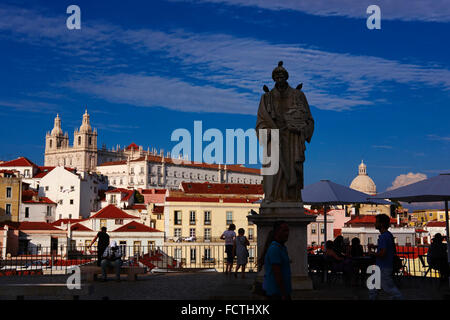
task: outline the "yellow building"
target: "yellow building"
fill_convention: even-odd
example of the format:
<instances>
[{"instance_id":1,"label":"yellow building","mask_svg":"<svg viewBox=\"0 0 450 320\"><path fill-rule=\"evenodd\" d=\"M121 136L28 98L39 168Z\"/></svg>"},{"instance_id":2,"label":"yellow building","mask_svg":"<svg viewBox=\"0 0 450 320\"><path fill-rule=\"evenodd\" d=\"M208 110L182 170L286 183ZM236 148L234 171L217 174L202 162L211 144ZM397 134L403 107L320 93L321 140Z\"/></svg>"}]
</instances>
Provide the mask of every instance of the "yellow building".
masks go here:
<instances>
[{"instance_id":1,"label":"yellow building","mask_svg":"<svg viewBox=\"0 0 450 320\"><path fill-rule=\"evenodd\" d=\"M0 170L0 221L7 221L18 222L19 218L20 206L22 194L22 183L21 178L16 176L13 171L7 170Z\"/></svg>"},{"instance_id":2,"label":"yellow building","mask_svg":"<svg viewBox=\"0 0 450 320\"><path fill-rule=\"evenodd\" d=\"M214 267L219 271L223 268L225 256L224 249L224 241L219 238L232 222L236 227L236 235L241 227L245 230L245 236L250 240L249 253L249 268L254 268L256 254L257 226L247 220L247 216L251 214L251 210L258 211L260 205L254 202L263 198L262 185L240 184L188 183L182 182L179 190L167 190L163 208L156 206L152 212L152 219L157 216L155 228L165 231L165 244L167 252L176 259L181 261L187 266L191 266L201 264L201 266Z\"/></svg>"},{"instance_id":3,"label":"yellow building","mask_svg":"<svg viewBox=\"0 0 450 320\"><path fill-rule=\"evenodd\" d=\"M434 209L425 209L423 210L415 210L413 211L411 221L416 222L414 223L418 226L422 226L426 224L427 222L432 221L436 221L445 222L445 212L444 210Z\"/></svg>"}]
</instances>

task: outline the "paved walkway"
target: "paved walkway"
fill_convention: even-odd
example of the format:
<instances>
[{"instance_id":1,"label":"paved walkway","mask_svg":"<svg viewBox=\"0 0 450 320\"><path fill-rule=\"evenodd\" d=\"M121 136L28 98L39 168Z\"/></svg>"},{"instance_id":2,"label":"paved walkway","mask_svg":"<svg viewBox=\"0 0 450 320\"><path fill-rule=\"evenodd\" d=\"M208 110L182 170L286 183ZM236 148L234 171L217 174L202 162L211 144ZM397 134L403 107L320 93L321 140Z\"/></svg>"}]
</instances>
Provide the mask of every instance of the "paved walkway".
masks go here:
<instances>
[{"instance_id":1,"label":"paved walkway","mask_svg":"<svg viewBox=\"0 0 450 320\"><path fill-rule=\"evenodd\" d=\"M81 300L99 300L107 298L113 300L260 300L265 298L253 293L256 274L248 274L246 280L221 273L169 273L167 274L157 274L141 275L135 283L124 280L119 283L112 280L105 282L93 282L93 293L89 296L80 296ZM315 290L298 292L293 294L293 299L297 300L364 300L368 299L366 287L346 287L339 281L333 284L323 283L318 279L313 279ZM407 300L443 300L445 291L438 288L438 283L429 279L405 279L400 280L399 287ZM0 278L0 285L10 283L65 283L68 276L13 276ZM24 297L28 300L39 299L62 299L62 297L41 297ZM387 298L381 295L380 299ZM9 300L17 297L8 297Z\"/></svg>"}]
</instances>

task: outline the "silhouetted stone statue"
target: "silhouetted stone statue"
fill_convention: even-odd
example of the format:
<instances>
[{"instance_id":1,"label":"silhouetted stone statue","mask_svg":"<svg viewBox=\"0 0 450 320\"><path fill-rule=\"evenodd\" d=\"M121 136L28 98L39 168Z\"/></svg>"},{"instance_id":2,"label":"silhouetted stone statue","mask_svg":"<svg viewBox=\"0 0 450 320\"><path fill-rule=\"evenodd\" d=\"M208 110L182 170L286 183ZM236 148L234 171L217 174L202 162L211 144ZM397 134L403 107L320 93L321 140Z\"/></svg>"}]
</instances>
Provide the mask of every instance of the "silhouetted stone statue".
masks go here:
<instances>
[{"instance_id":1,"label":"silhouetted stone statue","mask_svg":"<svg viewBox=\"0 0 450 320\"><path fill-rule=\"evenodd\" d=\"M280 61L272 73L272 79L276 82L274 87L271 91L264 85L264 93L261 98L257 116L256 130L258 134L260 129L279 129L279 169L277 173L273 175L265 175L263 178L263 186L265 194L265 198L263 203L278 202L302 202L301 191L303 187L303 164L305 160L305 141L310 142L314 131L314 123L307 100L304 94L301 90L302 83L295 89L289 86L287 80L289 76L287 70L282 66L284 62ZM269 134L267 150L270 150L270 134Z\"/></svg>"}]
</instances>

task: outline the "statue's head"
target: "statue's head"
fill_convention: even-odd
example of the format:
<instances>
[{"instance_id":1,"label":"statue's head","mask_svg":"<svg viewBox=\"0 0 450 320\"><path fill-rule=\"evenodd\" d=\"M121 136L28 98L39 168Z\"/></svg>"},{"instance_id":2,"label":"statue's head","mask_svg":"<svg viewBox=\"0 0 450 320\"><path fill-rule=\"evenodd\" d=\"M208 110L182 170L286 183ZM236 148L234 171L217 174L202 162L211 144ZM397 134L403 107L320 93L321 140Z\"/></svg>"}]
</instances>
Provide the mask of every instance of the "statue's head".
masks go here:
<instances>
[{"instance_id":1,"label":"statue's head","mask_svg":"<svg viewBox=\"0 0 450 320\"><path fill-rule=\"evenodd\" d=\"M277 64L279 65L273 70L272 75L272 79L277 83L285 83L287 80L289 76L288 72L287 71L283 66L283 61L281 61Z\"/></svg>"}]
</instances>

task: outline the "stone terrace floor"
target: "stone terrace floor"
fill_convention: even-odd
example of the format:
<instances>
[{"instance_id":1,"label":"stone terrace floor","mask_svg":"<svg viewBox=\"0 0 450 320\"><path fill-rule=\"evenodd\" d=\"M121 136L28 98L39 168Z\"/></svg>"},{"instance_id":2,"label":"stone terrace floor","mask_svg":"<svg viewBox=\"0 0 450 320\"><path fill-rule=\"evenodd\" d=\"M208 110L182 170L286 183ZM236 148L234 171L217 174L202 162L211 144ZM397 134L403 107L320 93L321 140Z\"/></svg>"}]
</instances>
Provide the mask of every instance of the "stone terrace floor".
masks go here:
<instances>
[{"instance_id":1,"label":"stone terrace floor","mask_svg":"<svg viewBox=\"0 0 450 320\"><path fill-rule=\"evenodd\" d=\"M136 282L128 282L125 275L120 282L116 282L112 279L106 282L93 282L93 294L86 296L80 296L80 300L101 300L106 298L112 300L261 300L265 298L253 293L254 282L256 277L255 273L248 274L246 279L236 278L220 273L169 273L165 274L156 274L140 275ZM313 276L314 290L298 292L292 295L294 300L368 300L367 289L361 286L357 287L345 287L340 279L333 283L324 283L319 279ZM441 300L449 298L448 291L440 287L437 279L407 278L400 278L397 283L406 300ZM43 283L65 283L68 276L55 275L51 276L13 276L0 278L0 287L6 284ZM25 297L26 300L43 299L70 299L70 297L46 296L38 296L36 297ZM379 299L387 299L382 294ZM12 296L5 299L17 299ZM1 289L6 291L6 286Z\"/></svg>"}]
</instances>

